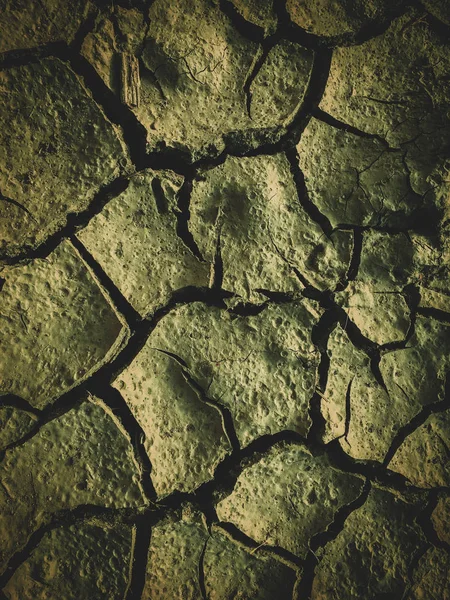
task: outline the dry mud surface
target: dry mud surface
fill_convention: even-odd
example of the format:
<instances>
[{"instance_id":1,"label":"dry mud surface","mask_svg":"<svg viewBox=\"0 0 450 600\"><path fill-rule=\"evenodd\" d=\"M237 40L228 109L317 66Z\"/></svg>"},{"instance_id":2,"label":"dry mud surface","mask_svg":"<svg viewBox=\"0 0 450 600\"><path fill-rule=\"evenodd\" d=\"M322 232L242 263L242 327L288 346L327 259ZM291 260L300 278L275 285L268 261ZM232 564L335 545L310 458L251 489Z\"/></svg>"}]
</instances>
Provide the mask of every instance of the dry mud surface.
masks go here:
<instances>
[{"instance_id":1,"label":"dry mud surface","mask_svg":"<svg viewBox=\"0 0 450 600\"><path fill-rule=\"evenodd\" d=\"M0 0L0 599L15 600L450 600L450 3L446 0L115 0Z\"/></svg>"}]
</instances>

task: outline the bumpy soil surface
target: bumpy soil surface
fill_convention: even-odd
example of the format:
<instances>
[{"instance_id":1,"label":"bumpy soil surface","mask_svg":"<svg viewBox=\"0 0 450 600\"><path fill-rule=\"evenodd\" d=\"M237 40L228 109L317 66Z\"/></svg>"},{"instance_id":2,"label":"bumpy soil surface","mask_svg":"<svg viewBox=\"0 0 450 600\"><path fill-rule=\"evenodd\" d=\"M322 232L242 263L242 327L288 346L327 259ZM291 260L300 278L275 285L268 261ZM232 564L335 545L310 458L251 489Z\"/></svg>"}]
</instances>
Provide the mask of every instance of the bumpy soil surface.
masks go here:
<instances>
[{"instance_id":1,"label":"bumpy soil surface","mask_svg":"<svg viewBox=\"0 0 450 600\"><path fill-rule=\"evenodd\" d=\"M174 0L72 0L0 0L0 589L7 600L450 600L450 3L446 0Z\"/></svg>"}]
</instances>

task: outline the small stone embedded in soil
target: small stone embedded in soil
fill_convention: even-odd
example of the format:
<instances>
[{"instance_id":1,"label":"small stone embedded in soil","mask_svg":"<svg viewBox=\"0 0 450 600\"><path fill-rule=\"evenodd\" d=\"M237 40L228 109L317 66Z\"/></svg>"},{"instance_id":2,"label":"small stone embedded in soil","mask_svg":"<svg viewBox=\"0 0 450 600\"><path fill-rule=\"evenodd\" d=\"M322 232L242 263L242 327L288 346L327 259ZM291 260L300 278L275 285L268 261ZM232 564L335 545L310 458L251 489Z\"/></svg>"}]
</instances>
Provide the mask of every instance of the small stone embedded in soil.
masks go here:
<instances>
[{"instance_id":1,"label":"small stone embedded in soil","mask_svg":"<svg viewBox=\"0 0 450 600\"><path fill-rule=\"evenodd\" d=\"M245 467L238 478L234 489L229 496L219 502L216 508L220 521L230 522L259 544L281 547L302 558L306 557L309 550L309 541L316 534L325 530L332 522L338 510L358 498L362 490L363 480L358 476L339 471L331 466L326 456L313 456L303 447L278 444L265 453L254 465Z\"/></svg>"},{"instance_id":2,"label":"small stone embedded in soil","mask_svg":"<svg viewBox=\"0 0 450 600\"><path fill-rule=\"evenodd\" d=\"M440 541L450 545L450 496L444 497L444 496L440 498L431 516L432 525Z\"/></svg>"},{"instance_id":3,"label":"small stone embedded in soil","mask_svg":"<svg viewBox=\"0 0 450 600\"><path fill-rule=\"evenodd\" d=\"M277 21L274 9L274 0L231 0L237 10L245 20L264 29L266 33L272 33L276 29Z\"/></svg>"},{"instance_id":4,"label":"small stone embedded in soil","mask_svg":"<svg viewBox=\"0 0 450 600\"><path fill-rule=\"evenodd\" d=\"M212 534L208 540L204 556L205 589L209 600L226 600L230 598L247 598L253 600L272 600L276 598L291 598L296 576L295 572L277 560L254 550L250 550L232 541L228 535L221 531L219 527L213 527Z\"/></svg>"},{"instance_id":5,"label":"small stone embedded in soil","mask_svg":"<svg viewBox=\"0 0 450 600\"><path fill-rule=\"evenodd\" d=\"M117 353L128 334L128 329L73 246L65 240L45 259L36 259L3 269L1 275L5 281L0 297L0 310L3 318L0 333L0 345L2 357L0 364L0 387L3 393L12 393L26 400L34 407L41 408L82 381Z\"/></svg>"},{"instance_id":6,"label":"small stone embedded in soil","mask_svg":"<svg viewBox=\"0 0 450 600\"><path fill-rule=\"evenodd\" d=\"M273 434L285 430L294 430L305 437L310 427L309 402L315 390L319 355L311 341L311 332L322 311L314 302L305 300L281 305L270 305L257 315L249 316L237 316L225 310L196 303L174 310L160 321L150 336L146 345L177 354L187 364L189 371L209 397L230 410L239 442L245 446L261 435Z\"/></svg>"},{"instance_id":7,"label":"small stone embedded in soil","mask_svg":"<svg viewBox=\"0 0 450 600\"><path fill-rule=\"evenodd\" d=\"M126 298L138 312L145 315L168 302L173 291L188 286L207 286L209 277L209 265L196 257L177 234L177 194L183 182L183 178L171 172L146 170L132 177L126 190L110 201L99 214L93 217L85 229L77 234L79 238Z\"/></svg>"},{"instance_id":8,"label":"small stone embedded in soil","mask_svg":"<svg viewBox=\"0 0 450 600\"><path fill-rule=\"evenodd\" d=\"M268 54L250 87L251 100L250 109L251 117L255 125L263 127L276 126L282 123L288 123L300 108L308 85L313 61L313 53L301 46L288 41L283 41L274 46Z\"/></svg>"},{"instance_id":9,"label":"small stone embedded in soil","mask_svg":"<svg viewBox=\"0 0 450 600\"><path fill-rule=\"evenodd\" d=\"M330 37L359 33L364 28L372 27L378 23L386 21L394 14L395 9L402 4L401 0L372 0L368 2L364 0L359 0L355 2L351 0L287 0L286 5L287 12L293 22L308 32L319 36Z\"/></svg>"},{"instance_id":10,"label":"small stone embedded in soil","mask_svg":"<svg viewBox=\"0 0 450 600\"><path fill-rule=\"evenodd\" d=\"M188 505L184 507L183 514L170 514L152 528L147 565L146 578L142 598L144 600L196 600L202 597L199 579L201 557L209 536L206 526L202 520L202 516Z\"/></svg>"},{"instance_id":11,"label":"small stone embedded in soil","mask_svg":"<svg viewBox=\"0 0 450 600\"><path fill-rule=\"evenodd\" d=\"M365 132L382 136L392 147L401 148L405 166L409 172L412 189L424 197L425 205L429 215L436 197L434 177L438 174L449 157L448 140L450 129L447 115L450 90L448 83L448 74L450 67L449 36L441 35L424 18L424 13L418 8L409 11L399 19L394 20L385 33L357 46L337 48L333 53L330 75L320 107L334 117Z\"/></svg>"},{"instance_id":12,"label":"small stone embedded in soil","mask_svg":"<svg viewBox=\"0 0 450 600\"><path fill-rule=\"evenodd\" d=\"M36 423L37 418L34 414L8 406L0 406L0 451L25 436L33 427Z\"/></svg>"},{"instance_id":13,"label":"small stone embedded in soil","mask_svg":"<svg viewBox=\"0 0 450 600\"><path fill-rule=\"evenodd\" d=\"M330 541L324 549L322 559L316 567L312 589L311 600L328 600L335 598L350 600L360 600L364 598L401 598L403 593L409 582L409 571L421 547L425 548L425 539L415 520L420 510L420 505L409 503L384 490L373 488L364 504L355 510L348 516L342 529L334 540Z\"/></svg>"},{"instance_id":14,"label":"small stone embedded in soil","mask_svg":"<svg viewBox=\"0 0 450 600\"><path fill-rule=\"evenodd\" d=\"M0 528L1 534L0 557L0 569L4 568L12 555L24 547L32 533L49 522L54 514L83 505L117 508L143 507L147 504L139 482L140 470L134 458L130 439L107 407L97 399L92 398L52 421L42 426L36 434L22 445L7 451L0 467Z\"/></svg>"},{"instance_id":15,"label":"small stone embedded in soil","mask_svg":"<svg viewBox=\"0 0 450 600\"><path fill-rule=\"evenodd\" d=\"M5 91L0 109L0 251L3 255L14 256L37 246L65 225L69 214L78 213L88 208L97 191L122 173L127 166L126 151L118 130L109 122L82 83L68 65L56 58L46 58L37 62L0 71L0 88Z\"/></svg>"},{"instance_id":16,"label":"small stone embedded in soil","mask_svg":"<svg viewBox=\"0 0 450 600\"><path fill-rule=\"evenodd\" d=\"M432 414L424 423L408 435L393 457L389 465L390 469L403 475L416 486L425 488L440 487L450 487L450 410L440 413Z\"/></svg>"},{"instance_id":17,"label":"small stone embedded in soil","mask_svg":"<svg viewBox=\"0 0 450 600\"><path fill-rule=\"evenodd\" d=\"M151 478L158 496L163 496L175 491L191 492L208 480L212 479L216 467L231 450L222 427L221 416L218 410L202 401L197 393L188 382L181 366L171 357L152 347L150 340L133 361L117 378L114 385L121 392L133 414L145 433L144 445L152 465Z\"/></svg>"},{"instance_id":18,"label":"small stone embedded in soil","mask_svg":"<svg viewBox=\"0 0 450 600\"><path fill-rule=\"evenodd\" d=\"M337 302L343 307L350 319L359 329L363 335L379 345L403 341L405 338L411 325L409 307L401 293L386 290L376 291L366 284L357 282L350 282L349 286L342 292L336 295Z\"/></svg>"},{"instance_id":19,"label":"small stone embedded in soil","mask_svg":"<svg viewBox=\"0 0 450 600\"><path fill-rule=\"evenodd\" d=\"M297 269L314 285L322 290L334 287L340 279L344 278L350 261L352 238L349 232L334 232L329 240L320 228L301 207L288 161L285 156L280 155L245 158L228 157L223 165L205 172L199 180L194 182L190 208L191 212L190 229L204 258L212 263L219 245L223 270L223 288L234 292L246 300L258 301L264 297L257 290L299 292L303 286L293 270Z\"/></svg>"},{"instance_id":20,"label":"small stone embedded in soil","mask_svg":"<svg viewBox=\"0 0 450 600\"><path fill-rule=\"evenodd\" d=\"M360 136L332 126L313 118L307 126L297 147L300 158L299 164L304 174L306 186L310 199L330 220L333 226L342 224L404 227L405 219L412 219L415 213L423 204L423 198L411 189L408 170L403 163L403 154L400 150L390 152L379 140Z\"/></svg>"},{"instance_id":21,"label":"small stone embedded in soil","mask_svg":"<svg viewBox=\"0 0 450 600\"><path fill-rule=\"evenodd\" d=\"M108 600L123 600L128 588L130 577L135 533L131 526L122 524L110 524L95 520L75 524L54 529L47 533L32 552L19 567L4 588L4 592L8 600L23 600L27 598L35 600L46 600L53 598L60 600L92 600L98 598L108 598Z\"/></svg>"},{"instance_id":22,"label":"small stone embedded in soil","mask_svg":"<svg viewBox=\"0 0 450 600\"><path fill-rule=\"evenodd\" d=\"M0 19L0 52L36 47L47 43L63 41L71 42L89 13L90 3L86 0L73 0L70 4L70 10L67 10L67 4L65 0L44 0L37 2L30 0L3 0L1 4Z\"/></svg>"},{"instance_id":23,"label":"small stone embedded in soil","mask_svg":"<svg viewBox=\"0 0 450 600\"><path fill-rule=\"evenodd\" d=\"M411 586L411 590L408 597L412 600L450 600L450 556L447 550L432 547L428 549L426 553L421 557L415 570Z\"/></svg>"}]
</instances>

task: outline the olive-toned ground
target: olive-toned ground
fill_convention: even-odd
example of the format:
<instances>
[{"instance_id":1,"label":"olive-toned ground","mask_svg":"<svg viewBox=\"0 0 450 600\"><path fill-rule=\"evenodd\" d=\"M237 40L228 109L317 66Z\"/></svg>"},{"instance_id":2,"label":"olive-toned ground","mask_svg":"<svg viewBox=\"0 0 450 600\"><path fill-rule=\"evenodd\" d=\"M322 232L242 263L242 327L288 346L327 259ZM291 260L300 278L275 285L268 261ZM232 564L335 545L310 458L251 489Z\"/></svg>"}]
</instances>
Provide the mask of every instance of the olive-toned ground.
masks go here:
<instances>
[{"instance_id":1,"label":"olive-toned ground","mask_svg":"<svg viewBox=\"0 0 450 600\"><path fill-rule=\"evenodd\" d=\"M0 0L0 597L12 600L450 600L450 5L447 0L72 0Z\"/></svg>"}]
</instances>

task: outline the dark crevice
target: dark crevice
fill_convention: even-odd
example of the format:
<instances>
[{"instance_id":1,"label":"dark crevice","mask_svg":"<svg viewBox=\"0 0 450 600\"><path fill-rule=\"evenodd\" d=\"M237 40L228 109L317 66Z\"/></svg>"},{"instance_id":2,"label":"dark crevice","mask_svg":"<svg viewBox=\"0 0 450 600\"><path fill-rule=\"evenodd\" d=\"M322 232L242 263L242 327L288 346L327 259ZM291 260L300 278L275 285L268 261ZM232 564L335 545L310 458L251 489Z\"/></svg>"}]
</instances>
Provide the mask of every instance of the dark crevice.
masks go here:
<instances>
[{"instance_id":1,"label":"dark crevice","mask_svg":"<svg viewBox=\"0 0 450 600\"><path fill-rule=\"evenodd\" d=\"M136 536L130 583L127 595L125 600L141 600L146 580L148 554L151 540L152 524L152 520L148 514L144 514L138 516L135 522L136 526Z\"/></svg>"},{"instance_id":2,"label":"dark crevice","mask_svg":"<svg viewBox=\"0 0 450 600\"><path fill-rule=\"evenodd\" d=\"M297 188L298 199L302 207L311 219L320 226L325 235L329 238L333 230L333 228L328 218L322 214L312 201L309 198L304 176L299 164L300 158L298 153L294 147L285 153L290 165L290 170Z\"/></svg>"},{"instance_id":3,"label":"dark crevice","mask_svg":"<svg viewBox=\"0 0 450 600\"><path fill-rule=\"evenodd\" d=\"M131 329L133 329L143 320L140 315L120 291L116 285L106 273L101 265L100 265L76 236L71 236L70 241L78 252L83 260L92 271L102 286L107 292L117 310L124 316Z\"/></svg>"},{"instance_id":4,"label":"dark crevice","mask_svg":"<svg viewBox=\"0 0 450 600\"><path fill-rule=\"evenodd\" d=\"M192 179L185 179L177 195L178 211L176 212L177 220L177 234L192 254L202 262L206 262L189 228L190 214L190 206L193 183Z\"/></svg>"},{"instance_id":5,"label":"dark crevice","mask_svg":"<svg viewBox=\"0 0 450 600\"><path fill-rule=\"evenodd\" d=\"M351 416L351 390L354 379L353 377L349 382L346 393L345 404L345 418L344 439L348 444L348 436L350 428Z\"/></svg>"},{"instance_id":6,"label":"dark crevice","mask_svg":"<svg viewBox=\"0 0 450 600\"><path fill-rule=\"evenodd\" d=\"M94 381L88 387L88 391L103 401L108 406L127 432L130 438L136 460L140 467L141 471L141 484L146 496L149 501L154 501L157 497L151 478L152 465L146 451L144 443L146 437L144 432L134 416L127 403L118 390L110 385L106 382L98 381Z\"/></svg>"},{"instance_id":7,"label":"dark crevice","mask_svg":"<svg viewBox=\"0 0 450 600\"><path fill-rule=\"evenodd\" d=\"M198 581L201 597L202 600L208 600L205 584L204 560L205 555L207 546L208 540L204 544L199 558L198 573Z\"/></svg>"},{"instance_id":8,"label":"dark crevice","mask_svg":"<svg viewBox=\"0 0 450 600\"><path fill-rule=\"evenodd\" d=\"M353 247L351 259L346 278L347 282L354 281L358 274L361 260L363 240L363 232L360 230L355 228L353 232Z\"/></svg>"},{"instance_id":9,"label":"dark crevice","mask_svg":"<svg viewBox=\"0 0 450 600\"><path fill-rule=\"evenodd\" d=\"M398 430L389 449L383 462L383 466L387 467L397 451L408 436L421 426L432 414L439 413L444 411L450 409L450 375L447 374L444 387L444 399L427 405L422 408L419 413L414 416L409 422Z\"/></svg>"},{"instance_id":10,"label":"dark crevice","mask_svg":"<svg viewBox=\"0 0 450 600\"><path fill-rule=\"evenodd\" d=\"M87 36L95 30L100 13L97 7L91 4L89 7L89 12L83 23L82 23L75 36L71 44L73 51L80 54L83 43Z\"/></svg>"},{"instance_id":11,"label":"dark crevice","mask_svg":"<svg viewBox=\"0 0 450 600\"><path fill-rule=\"evenodd\" d=\"M264 541L260 544L247 535L232 523L229 522L219 521L217 525L219 527L223 530L236 542L246 547L251 553L255 554L259 552L266 555L271 555L282 561L286 561L295 567L300 567L303 565L303 561L293 553L279 546L268 545Z\"/></svg>"},{"instance_id":12,"label":"dark crevice","mask_svg":"<svg viewBox=\"0 0 450 600\"><path fill-rule=\"evenodd\" d=\"M362 138L373 140L375 140L382 144L386 151L396 151L396 149L391 149L385 139L376 134L368 133L341 121L319 108L315 108L312 112L312 116L318 120L333 127Z\"/></svg>"},{"instance_id":13,"label":"dark crevice","mask_svg":"<svg viewBox=\"0 0 450 600\"><path fill-rule=\"evenodd\" d=\"M429 493L427 502L424 508L416 519L417 524L419 525L429 543L433 546L441 549L447 552L450 552L450 544L440 539L433 525L431 518L433 513L437 506L439 501L443 496L439 490L431 490Z\"/></svg>"},{"instance_id":14,"label":"dark crevice","mask_svg":"<svg viewBox=\"0 0 450 600\"><path fill-rule=\"evenodd\" d=\"M28 413L31 415L38 417L41 415L41 411L34 407L26 400L16 395L9 393L2 394L0 391L0 408L7 407L14 408L21 411Z\"/></svg>"},{"instance_id":15,"label":"dark crevice","mask_svg":"<svg viewBox=\"0 0 450 600\"><path fill-rule=\"evenodd\" d=\"M129 183L129 179L125 177L119 177L109 184L106 185L97 192L86 210L76 213L67 213L65 225L56 232L48 237L45 241L33 249L28 249L24 252L13 257L6 255L0 256L0 261L10 265L16 264L24 260L30 260L40 258L45 258L60 244L63 239L71 236L79 230L87 225L95 215L99 214L106 204L112 199L124 192L128 187Z\"/></svg>"},{"instance_id":16,"label":"dark crevice","mask_svg":"<svg viewBox=\"0 0 450 600\"><path fill-rule=\"evenodd\" d=\"M243 89L246 99L246 107L248 116L251 118L251 107L252 95L251 86L258 75L267 58L269 53L277 42L277 36L270 36L263 41L255 56L249 72L248 73L244 83Z\"/></svg>"},{"instance_id":17,"label":"dark crevice","mask_svg":"<svg viewBox=\"0 0 450 600\"><path fill-rule=\"evenodd\" d=\"M336 539L343 530L348 517L356 510L362 507L367 499L371 489L371 484L367 479L361 493L355 500L347 505L340 508L335 514L333 521L324 532L318 533L311 538L310 543L310 551L305 561L303 576L297 588L298 597L305 600L311 598L311 594L317 565L320 561L317 556L317 551L326 547L327 544Z\"/></svg>"},{"instance_id":18,"label":"dark crevice","mask_svg":"<svg viewBox=\"0 0 450 600\"><path fill-rule=\"evenodd\" d=\"M435 308L425 307L417 307L417 314L429 318L433 319L442 323L446 325L450 325L450 313Z\"/></svg>"},{"instance_id":19,"label":"dark crevice","mask_svg":"<svg viewBox=\"0 0 450 600\"><path fill-rule=\"evenodd\" d=\"M34 220L35 220L32 214L26 207L15 200L6 196L0 192L0 201L10 204L18 208L24 212Z\"/></svg>"},{"instance_id":20,"label":"dark crevice","mask_svg":"<svg viewBox=\"0 0 450 600\"><path fill-rule=\"evenodd\" d=\"M311 399L309 407L309 415L311 419L311 426L307 436L307 441L319 445L322 443L326 422L321 410L322 399L326 389L330 363L330 358L328 354L327 348L329 337L338 322L334 311L329 310L324 312L317 324L313 326L311 337L311 341L318 350L320 354L320 360L317 372L317 380L316 389Z\"/></svg>"},{"instance_id":21,"label":"dark crevice","mask_svg":"<svg viewBox=\"0 0 450 600\"><path fill-rule=\"evenodd\" d=\"M212 288L215 289L221 289L223 284L224 272L222 255L221 250L221 226L220 223L217 227L216 247L215 251L213 267Z\"/></svg>"},{"instance_id":22,"label":"dark crevice","mask_svg":"<svg viewBox=\"0 0 450 600\"><path fill-rule=\"evenodd\" d=\"M252 42L259 43L263 42L265 36L265 32L263 28L244 19L232 2L229 0L219 0L219 5L220 9L228 18L238 33Z\"/></svg>"},{"instance_id":23,"label":"dark crevice","mask_svg":"<svg viewBox=\"0 0 450 600\"><path fill-rule=\"evenodd\" d=\"M136 517L132 510L128 509L109 508L92 505L81 505L73 509L63 509L56 512L52 515L49 522L43 525L31 534L25 546L11 557L6 568L0 577L0 588L4 588L19 567L28 559L47 533L55 529L72 525L79 522L81 523L91 518L102 519L108 522L119 519L119 522L132 524Z\"/></svg>"}]
</instances>

